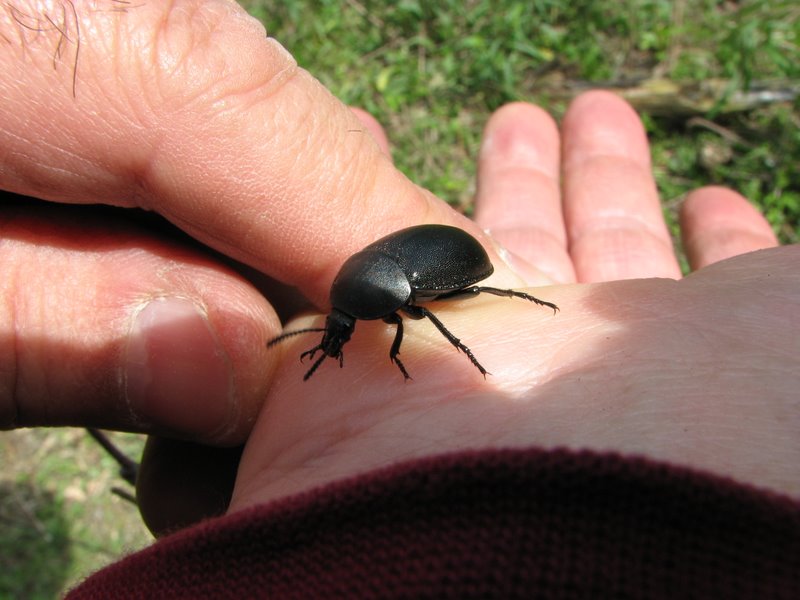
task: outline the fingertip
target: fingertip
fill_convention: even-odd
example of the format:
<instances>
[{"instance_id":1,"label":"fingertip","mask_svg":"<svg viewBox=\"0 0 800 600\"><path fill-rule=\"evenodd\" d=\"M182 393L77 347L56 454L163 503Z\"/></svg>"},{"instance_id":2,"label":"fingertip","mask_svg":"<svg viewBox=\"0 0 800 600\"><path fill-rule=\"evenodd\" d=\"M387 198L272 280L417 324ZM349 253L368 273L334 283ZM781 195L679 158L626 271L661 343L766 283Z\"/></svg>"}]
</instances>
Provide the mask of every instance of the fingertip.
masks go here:
<instances>
[{"instance_id":1,"label":"fingertip","mask_svg":"<svg viewBox=\"0 0 800 600\"><path fill-rule=\"evenodd\" d=\"M270 363L265 360L262 329L254 320L252 324L246 322L247 314L237 310L224 298L207 297L204 304L198 299L176 296L158 296L135 310L122 356L122 392L133 418L145 428L212 443L228 444L242 442L266 392L264 388L270 372Z\"/></svg>"},{"instance_id":2,"label":"fingertip","mask_svg":"<svg viewBox=\"0 0 800 600\"><path fill-rule=\"evenodd\" d=\"M265 342L280 330L278 318L267 301L248 281L207 255L172 240L166 230L158 237L110 212L44 205L5 211L3 257L6 277L0 300L0 324L7 334L3 341L6 360L0 373L0 423L6 427L75 425L153 432L227 446L245 440L267 393L275 363L268 355Z\"/></svg>"},{"instance_id":3,"label":"fingertip","mask_svg":"<svg viewBox=\"0 0 800 600\"><path fill-rule=\"evenodd\" d=\"M162 427L212 433L224 422L228 421L227 413L233 404L233 380L230 359L225 352L203 309L190 300L178 297L157 297L135 311L125 347L122 372L125 399L135 417L149 423L158 423Z\"/></svg>"},{"instance_id":4,"label":"fingertip","mask_svg":"<svg viewBox=\"0 0 800 600\"><path fill-rule=\"evenodd\" d=\"M743 196L732 189L721 186L709 185L694 190L687 194L682 206L683 216L690 218L694 218L711 215L720 216L726 215L745 220L761 220L761 215L755 207Z\"/></svg>"},{"instance_id":5,"label":"fingertip","mask_svg":"<svg viewBox=\"0 0 800 600\"><path fill-rule=\"evenodd\" d=\"M230 503L238 466L242 452L242 446L227 448L210 447L194 443L150 436L146 444L136 482L136 499L143 521L156 537L166 535L205 519L224 514Z\"/></svg>"},{"instance_id":6,"label":"fingertip","mask_svg":"<svg viewBox=\"0 0 800 600\"><path fill-rule=\"evenodd\" d=\"M508 161L514 164L541 164L551 170L558 168L558 156L559 134L557 125L551 115L542 108L532 104L521 102L513 102L499 108L489 118L484 128L479 158L498 162ZM533 145L532 140L539 142Z\"/></svg>"},{"instance_id":7,"label":"fingertip","mask_svg":"<svg viewBox=\"0 0 800 600\"><path fill-rule=\"evenodd\" d=\"M509 227L518 227L523 223L533 220L539 209L546 206L557 207L560 145L558 128L552 117L541 108L531 104L516 102L501 107L491 115L484 128L479 155L475 215L475 219L482 228L495 231Z\"/></svg>"},{"instance_id":8,"label":"fingertip","mask_svg":"<svg viewBox=\"0 0 800 600\"><path fill-rule=\"evenodd\" d=\"M180 257L187 261L172 265L167 275L155 278L140 277L141 292L132 298L146 297L132 308L130 304L120 306L128 315L128 325L120 359L122 395L130 413L143 431L216 445L240 444L246 439L266 396L277 362L265 343L281 331L280 322L272 306L250 282L224 267L204 258ZM157 258L151 258L138 268L144 269L149 261L157 268L161 261Z\"/></svg>"},{"instance_id":9,"label":"fingertip","mask_svg":"<svg viewBox=\"0 0 800 600\"><path fill-rule=\"evenodd\" d=\"M565 168L598 156L618 156L634 161L649 170L650 166L650 155L646 132L638 115L631 105L615 93L603 90L593 90L577 96L569 106L562 124L564 150L563 157Z\"/></svg>"},{"instance_id":10,"label":"fingertip","mask_svg":"<svg viewBox=\"0 0 800 600\"><path fill-rule=\"evenodd\" d=\"M763 215L748 200L738 193L730 189L718 186L706 186L688 194L681 208L680 219L683 243L692 268L697 269L730 257L760 249L778 246L778 241L771 227Z\"/></svg>"}]
</instances>

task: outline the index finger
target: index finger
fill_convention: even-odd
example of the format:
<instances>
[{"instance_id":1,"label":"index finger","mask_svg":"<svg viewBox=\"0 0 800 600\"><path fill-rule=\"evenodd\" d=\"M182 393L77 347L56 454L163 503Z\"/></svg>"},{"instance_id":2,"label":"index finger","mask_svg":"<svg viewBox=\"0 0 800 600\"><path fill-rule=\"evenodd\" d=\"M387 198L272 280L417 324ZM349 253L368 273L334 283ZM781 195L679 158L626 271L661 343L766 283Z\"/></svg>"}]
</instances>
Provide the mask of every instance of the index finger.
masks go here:
<instances>
[{"instance_id":1,"label":"index finger","mask_svg":"<svg viewBox=\"0 0 800 600\"><path fill-rule=\"evenodd\" d=\"M405 226L425 222L468 222L399 173L352 114L296 63L276 41L266 37L262 26L232 2L185 0L171 3L145 3L115 12L111 3L97 11L82 3L69 3L67 12L23 5L0 11L0 33L9 43L0 44L0 59L4 65L0 78L0 147L2 151L0 186L27 195L67 202L104 203L155 210L205 243L280 280L300 287L309 298L324 305L332 278L344 258L380 236Z\"/></svg>"}]
</instances>

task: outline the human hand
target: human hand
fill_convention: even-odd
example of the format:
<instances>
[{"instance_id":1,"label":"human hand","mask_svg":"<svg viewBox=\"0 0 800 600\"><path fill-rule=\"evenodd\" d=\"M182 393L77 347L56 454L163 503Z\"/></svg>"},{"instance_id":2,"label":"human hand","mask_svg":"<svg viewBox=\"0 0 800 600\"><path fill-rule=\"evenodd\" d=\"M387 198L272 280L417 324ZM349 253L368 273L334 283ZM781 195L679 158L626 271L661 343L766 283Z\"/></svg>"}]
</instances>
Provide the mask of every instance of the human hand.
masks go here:
<instances>
[{"instance_id":1,"label":"human hand","mask_svg":"<svg viewBox=\"0 0 800 600\"><path fill-rule=\"evenodd\" d=\"M388 231L419 222L455 223L479 235L479 231L397 173L358 123L231 2L181 2L134 7L122 13L113 2L89 13L78 3L74 12L26 13L27 4L0 13L0 29L10 43L2 46L4 70L0 74L0 188L62 202L146 208L158 212L207 245L300 288L305 295L323 307L332 277L346 256ZM236 444L247 438L281 353L266 351L263 342L276 334L279 326L269 305L240 277L204 253L151 228L136 226L118 212L14 203L2 206L4 285L0 426L86 424L146 431L213 444ZM530 284L549 281L521 261L515 261ZM495 257L498 286L518 283ZM348 347L348 366L356 364L353 342ZM331 221L348 235L332 237ZM408 339L404 356L415 352ZM546 268L556 282L558 269Z\"/></svg>"},{"instance_id":2,"label":"human hand","mask_svg":"<svg viewBox=\"0 0 800 600\"><path fill-rule=\"evenodd\" d=\"M414 381L406 382L387 357L395 328L379 321L358 322L355 335L345 348L344 370L330 359L305 383L299 354L318 342L317 334L293 338L279 350L285 359L243 454L231 507L234 511L397 462L451 451L496 447L568 447L632 453L713 472L786 493L800 495L800 410L796 400L800 382L800 343L795 329L787 326L800 307L799 247L786 247L745 254L777 243L767 223L741 196L722 188L704 188L689 195L682 209L682 238L695 273L678 282L679 270L657 198L645 135L639 119L623 101L607 93L589 93L574 101L560 131L543 111L528 105L507 105L492 117L486 129L480 158L476 220L516 255L512 262L530 283L563 283L531 292L562 307L557 315L525 302L491 297L428 305L493 374L485 379L426 321L408 321L401 356ZM321 323L317 317L288 324L289 330Z\"/></svg>"},{"instance_id":3,"label":"human hand","mask_svg":"<svg viewBox=\"0 0 800 600\"><path fill-rule=\"evenodd\" d=\"M277 43L265 37L263 27L231 1L146 3L121 10L119 3L69 4L12 4L0 11L2 67L0 88L0 188L18 193L68 204L104 204L155 211L205 245L299 289L308 298L324 308L331 279L346 256L383 234L419 222L449 222L477 228L399 174L360 121L297 65ZM4 278L1 311L0 427L75 424L139 430L215 444L242 444L263 401L278 355L267 351L264 343L281 330L272 308L253 287L206 252L150 219L131 221L126 211L5 200L1 208Z\"/></svg>"},{"instance_id":4,"label":"human hand","mask_svg":"<svg viewBox=\"0 0 800 600\"><path fill-rule=\"evenodd\" d=\"M183 0L170 3L5 3L0 13L0 189L61 204L4 196L0 209L2 280L0 304L0 427L76 425L140 431L216 446L243 444L266 396L280 354L267 351L266 342L281 331L273 308L255 288L202 245L296 288L323 310L332 278L344 258L383 234L421 222L455 223L486 239L477 227L395 170L363 113L364 124L314 80L234 2ZM180 463L181 485L197 506L199 490L213 486L212 460L203 454L201 464ZM156 213L178 228L125 209L142 209ZM509 286L520 282L505 271Z\"/></svg>"}]
</instances>

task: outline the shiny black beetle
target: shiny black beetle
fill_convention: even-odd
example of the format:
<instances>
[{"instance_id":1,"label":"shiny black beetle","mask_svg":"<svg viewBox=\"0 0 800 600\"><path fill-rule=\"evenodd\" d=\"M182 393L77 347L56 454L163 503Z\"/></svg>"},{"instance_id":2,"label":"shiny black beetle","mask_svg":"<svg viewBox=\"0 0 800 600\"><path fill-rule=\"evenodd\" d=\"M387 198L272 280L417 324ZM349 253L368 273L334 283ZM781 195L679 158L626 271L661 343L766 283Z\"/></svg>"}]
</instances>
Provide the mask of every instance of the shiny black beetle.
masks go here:
<instances>
[{"instance_id":1,"label":"shiny black beetle","mask_svg":"<svg viewBox=\"0 0 800 600\"><path fill-rule=\"evenodd\" d=\"M321 343L301 354L301 360L307 356L311 358L319 351L324 352L311 366L303 380L309 379L326 357L337 358L341 367L343 363L342 347L349 341L357 320L380 320L396 325L396 335L389 352L390 360L396 364L406 380L411 378L398 357L403 336L403 323L399 311L413 319L429 318L451 344L465 353L475 367L485 376L487 372L467 346L454 336L432 312L419 304L427 301L476 296L481 293L522 298L557 311L556 305L519 291L472 285L492 275L494 269L485 250L477 240L459 228L441 225L420 225L397 231L371 244L345 261L331 287L330 300L332 307L324 328L309 328L286 333L268 341L268 348L290 336L311 332L324 332Z\"/></svg>"}]
</instances>

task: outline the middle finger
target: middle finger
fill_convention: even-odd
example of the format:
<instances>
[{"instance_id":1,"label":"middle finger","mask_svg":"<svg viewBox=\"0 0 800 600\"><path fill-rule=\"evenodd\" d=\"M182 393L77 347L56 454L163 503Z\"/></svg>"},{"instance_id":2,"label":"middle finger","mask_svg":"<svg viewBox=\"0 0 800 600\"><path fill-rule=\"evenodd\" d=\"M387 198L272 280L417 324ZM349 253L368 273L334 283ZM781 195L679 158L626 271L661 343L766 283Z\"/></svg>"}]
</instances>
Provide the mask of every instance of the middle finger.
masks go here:
<instances>
[{"instance_id":1,"label":"middle finger","mask_svg":"<svg viewBox=\"0 0 800 600\"><path fill-rule=\"evenodd\" d=\"M562 183L565 220L569 238L569 246L578 281L587 282L647 277L680 277L680 271L663 216L655 183L653 179L647 140L641 121L629 105L618 97L607 92L590 92L576 99L567 111L562 128Z\"/></svg>"}]
</instances>

